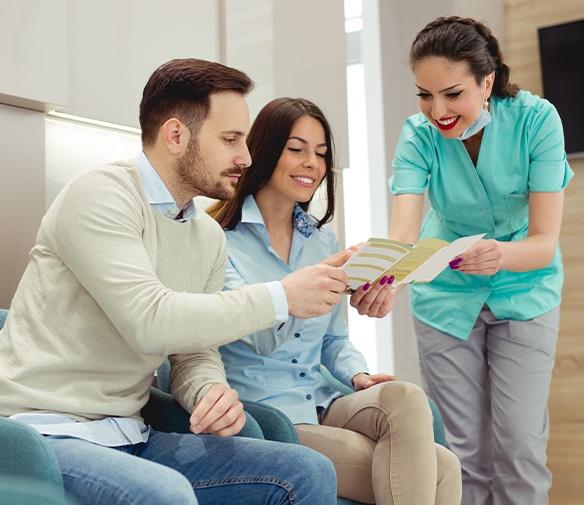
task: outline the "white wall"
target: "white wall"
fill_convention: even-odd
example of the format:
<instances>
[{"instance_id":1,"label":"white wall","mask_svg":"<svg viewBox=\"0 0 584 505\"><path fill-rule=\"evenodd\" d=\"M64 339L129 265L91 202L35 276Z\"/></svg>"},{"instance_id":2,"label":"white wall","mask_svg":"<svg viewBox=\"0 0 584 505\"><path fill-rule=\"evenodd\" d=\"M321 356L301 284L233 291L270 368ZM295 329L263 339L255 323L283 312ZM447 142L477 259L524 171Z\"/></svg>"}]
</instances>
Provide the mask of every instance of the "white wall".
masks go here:
<instances>
[{"instance_id":1,"label":"white wall","mask_svg":"<svg viewBox=\"0 0 584 505\"><path fill-rule=\"evenodd\" d=\"M0 308L8 308L28 260L28 253L34 242L40 221L45 211L44 114L37 112L4 105L0 105L0 282Z\"/></svg>"},{"instance_id":2,"label":"white wall","mask_svg":"<svg viewBox=\"0 0 584 505\"><path fill-rule=\"evenodd\" d=\"M0 103L42 111L67 104L67 0L3 0L0 4L0 60L1 64L0 81Z\"/></svg>"},{"instance_id":3,"label":"white wall","mask_svg":"<svg viewBox=\"0 0 584 505\"><path fill-rule=\"evenodd\" d=\"M0 307L8 307L24 269L45 209L45 191L50 200L68 176L91 166L108 156L111 145L99 156L89 149L83 149L80 141L69 134L63 135L62 144L53 144L48 153L48 179L45 172L45 111L56 108L68 113L130 126L138 126L138 110L142 89L148 77L157 66L174 57L196 57L218 61L220 54L219 0L180 0L170 3L151 0L1 0L0 5L0 147L0 220L2 235L0 242Z\"/></svg>"},{"instance_id":4,"label":"white wall","mask_svg":"<svg viewBox=\"0 0 584 505\"><path fill-rule=\"evenodd\" d=\"M219 2L215 0L178 0L171 2L156 0L68 0L68 48L69 92L67 113L124 125L138 127L138 109L143 87L151 74L159 65L173 58L192 57L218 61L220 57L219 16Z\"/></svg>"}]
</instances>

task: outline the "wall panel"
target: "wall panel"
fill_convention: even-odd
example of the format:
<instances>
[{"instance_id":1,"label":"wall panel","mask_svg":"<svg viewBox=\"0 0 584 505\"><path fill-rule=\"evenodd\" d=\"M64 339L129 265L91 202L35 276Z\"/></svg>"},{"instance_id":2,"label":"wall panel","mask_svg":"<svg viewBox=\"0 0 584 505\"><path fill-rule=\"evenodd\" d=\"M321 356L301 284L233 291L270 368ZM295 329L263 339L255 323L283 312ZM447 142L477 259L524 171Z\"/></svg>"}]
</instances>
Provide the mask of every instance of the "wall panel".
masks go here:
<instances>
[{"instance_id":1,"label":"wall panel","mask_svg":"<svg viewBox=\"0 0 584 505\"><path fill-rule=\"evenodd\" d=\"M581 197L584 192L584 159L569 161L576 175L565 191L565 205L560 242L564 259L565 273L559 340L549 402L551 430L548 452L548 465L553 475L553 486L550 493L550 505L580 505L584 500L584 371L584 341L582 330L582 314L584 310L584 298L581 293L584 282L584 250L581 245L584 234L584 205ZM537 32L538 28L584 18L584 2L580 0L505 0L507 45L506 58L512 70L511 76L513 81L536 94L542 95L542 87ZM583 64L584 59L573 64ZM584 135L584 125L580 134Z\"/></svg>"}]
</instances>

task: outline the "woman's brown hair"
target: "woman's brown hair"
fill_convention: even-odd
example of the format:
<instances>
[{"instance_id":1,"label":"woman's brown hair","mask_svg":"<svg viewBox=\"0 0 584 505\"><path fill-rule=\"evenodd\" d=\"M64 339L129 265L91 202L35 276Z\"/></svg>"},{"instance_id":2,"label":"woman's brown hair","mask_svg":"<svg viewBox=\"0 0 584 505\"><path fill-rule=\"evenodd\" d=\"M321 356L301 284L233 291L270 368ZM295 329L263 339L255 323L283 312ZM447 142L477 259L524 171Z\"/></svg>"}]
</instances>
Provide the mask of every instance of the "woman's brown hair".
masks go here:
<instances>
[{"instance_id":1,"label":"woman's brown hair","mask_svg":"<svg viewBox=\"0 0 584 505\"><path fill-rule=\"evenodd\" d=\"M215 218L224 229L230 230L234 229L241 219L242 208L245 200L249 195L255 195L269 180L285 147L294 126L301 117L309 116L319 121L323 127L327 146L325 157L326 171L323 181L327 186L327 209L323 218L318 221L317 228L330 221L334 214L335 179L333 170L334 164L334 149L332 131L327 119L319 108L313 103L306 99L285 97L276 99L268 103L259 113L254 121L247 139L248 146L252 161L251 165L243 174L238 183L236 195L233 199L217 202L206 211ZM302 209L307 212L310 202L299 202Z\"/></svg>"}]
</instances>

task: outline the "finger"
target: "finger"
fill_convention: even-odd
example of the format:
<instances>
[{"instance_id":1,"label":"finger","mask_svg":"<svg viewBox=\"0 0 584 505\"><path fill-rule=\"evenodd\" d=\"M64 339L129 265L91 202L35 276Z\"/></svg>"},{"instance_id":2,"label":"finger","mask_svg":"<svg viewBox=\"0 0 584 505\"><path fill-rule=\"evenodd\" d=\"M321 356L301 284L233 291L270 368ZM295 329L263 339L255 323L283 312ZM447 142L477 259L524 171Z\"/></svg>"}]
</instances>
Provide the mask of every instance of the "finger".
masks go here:
<instances>
[{"instance_id":1,"label":"finger","mask_svg":"<svg viewBox=\"0 0 584 505\"><path fill-rule=\"evenodd\" d=\"M340 268L332 267L329 266L327 273L330 279L339 282L343 284L343 288L347 283L348 281L348 277L345 271Z\"/></svg>"},{"instance_id":2,"label":"finger","mask_svg":"<svg viewBox=\"0 0 584 505\"><path fill-rule=\"evenodd\" d=\"M238 417L236 418L234 422L229 425L217 430L212 433L215 435L221 437L225 437L232 436L238 434L242 430L245 425L246 421L246 417L244 412L242 411Z\"/></svg>"},{"instance_id":3,"label":"finger","mask_svg":"<svg viewBox=\"0 0 584 505\"><path fill-rule=\"evenodd\" d=\"M241 405L237 397L236 391L231 389L226 389L222 396L217 401L213 406L202 418L200 418L199 424L203 429L205 431L209 431L210 427L219 421L223 417L228 415L229 410L236 406ZM223 427L220 421L218 426ZM242 405L240 409L243 409Z\"/></svg>"},{"instance_id":4,"label":"finger","mask_svg":"<svg viewBox=\"0 0 584 505\"><path fill-rule=\"evenodd\" d=\"M221 388L218 388L219 384L213 384L209 389L205 395L195 406L191 415L190 419L191 425L195 425L199 424L200 420L205 417L212 408L222 394ZM221 386L226 387L222 383Z\"/></svg>"},{"instance_id":5,"label":"finger","mask_svg":"<svg viewBox=\"0 0 584 505\"><path fill-rule=\"evenodd\" d=\"M351 255L346 249L337 253L322 260L321 263L329 266L336 267L341 267L347 260Z\"/></svg>"},{"instance_id":6,"label":"finger","mask_svg":"<svg viewBox=\"0 0 584 505\"><path fill-rule=\"evenodd\" d=\"M243 405L238 401L229 407L224 413L220 415L204 429L204 432L207 433L217 434L223 430L228 429L239 419L241 415L246 416L243 413Z\"/></svg>"},{"instance_id":7,"label":"finger","mask_svg":"<svg viewBox=\"0 0 584 505\"><path fill-rule=\"evenodd\" d=\"M356 308L361 315L367 314L372 317L376 316L383 303L387 296L391 293L392 289L393 276L388 279L385 275L380 281L371 288L367 290L362 289L363 296L359 299L356 297L351 299L351 305Z\"/></svg>"}]
</instances>

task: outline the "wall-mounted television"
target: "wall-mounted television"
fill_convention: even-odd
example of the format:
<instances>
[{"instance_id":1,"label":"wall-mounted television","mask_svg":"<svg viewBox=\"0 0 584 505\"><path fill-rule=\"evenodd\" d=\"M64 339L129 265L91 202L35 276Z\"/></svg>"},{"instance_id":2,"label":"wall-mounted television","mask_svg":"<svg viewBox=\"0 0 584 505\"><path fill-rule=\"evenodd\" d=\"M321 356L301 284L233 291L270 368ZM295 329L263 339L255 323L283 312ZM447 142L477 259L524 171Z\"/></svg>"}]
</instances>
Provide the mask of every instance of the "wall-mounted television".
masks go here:
<instances>
[{"instance_id":1,"label":"wall-mounted television","mask_svg":"<svg viewBox=\"0 0 584 505\"><path fill-rule=\"evenodd\" d=\"M556 108L562 120L567 154L569 158L584 157L584 19L576 21L539 28L538 34L544 97L550 101Z\"/></svg>"}]
</instances>

